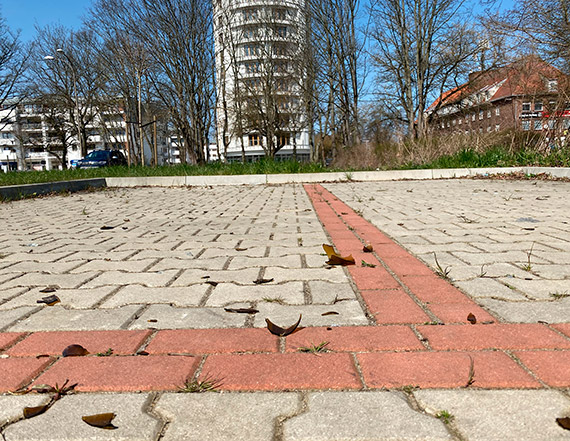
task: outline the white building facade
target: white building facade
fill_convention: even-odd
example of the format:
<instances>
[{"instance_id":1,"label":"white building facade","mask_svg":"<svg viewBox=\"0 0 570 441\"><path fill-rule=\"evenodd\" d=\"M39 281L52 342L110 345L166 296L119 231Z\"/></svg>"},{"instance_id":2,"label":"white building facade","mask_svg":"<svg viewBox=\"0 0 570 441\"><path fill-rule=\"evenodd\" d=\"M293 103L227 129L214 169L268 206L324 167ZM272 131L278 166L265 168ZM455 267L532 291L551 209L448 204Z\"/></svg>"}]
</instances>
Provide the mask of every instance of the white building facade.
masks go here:
<instances>
[{"instance_id":1,"label":"white building facade","mask_svg":"<svg viewBox=\"0 0 570 441\"><path fill-rule=\"evenodd\" d=\"M214 26L216 50L217 128L217 143L222 159L233 161L241 160L243 155L249 160L255 160L267 156L268 151L274 152L276 159L289 159L295 157L299 160L309 160L310 154L309 134L302 90L305 75L302 60L302 50L305 43L305 25L304 0L214 0Z\"/></svg>"}]
</instances>

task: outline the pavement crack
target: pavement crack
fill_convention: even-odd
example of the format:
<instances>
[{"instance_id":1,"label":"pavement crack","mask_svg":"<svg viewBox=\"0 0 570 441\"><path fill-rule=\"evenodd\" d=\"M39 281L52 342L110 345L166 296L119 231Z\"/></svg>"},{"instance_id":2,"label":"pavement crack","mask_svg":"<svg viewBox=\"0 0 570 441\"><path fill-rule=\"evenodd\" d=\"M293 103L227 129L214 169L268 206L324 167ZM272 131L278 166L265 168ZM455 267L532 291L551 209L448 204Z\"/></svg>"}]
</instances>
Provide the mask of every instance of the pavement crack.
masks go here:
<instances>
[{"instance_id":1,"label":"pavement crack","mask_svg":"<svg viewBox=\"0 0 570 441\"><path fill-rule=\"evenodd\" d=\"M151 305L149 304L145 304L140 307L133 315L123 324L118 328L121 329L127 329L139 318L143 315L145 311L149 309Z\"/></svg>"},{"instance_id":2,"label":"pavement crack","mask_svg":"<svg viewBox=\"0 0 570 441\"><path fill-rule=\"evenodd\" d=\"M292 419L305 413L309 410L308 400L309 396L309 392L299 392L298 395L299 400L298 403L298 407L295 412L288 415L282 415L275 418L274 425L274 432L273 441L285 441L284 426L285 422Z\"/></svg>"},{"instance_id":3,"label":"pavement crack","mask_svg":"<svg viewBox=\"0 0 570 441\"><path fill-rule=\"evenodd\" d=\"M147 399L143 405L142 411L149 416L157 421L157 428L155 433L154 440L157 441L163 439L170 424L170 421L158 413L155 409L156 405L164 393L160 392L153 392L148 395Z\"/></svg>"},{"instance_id":4,"label":"pavement crack","mask_svg":"<svg viewBox=\"0 0 570 441\"><path fill-rule=\"evenodd\" d=\"M406 401L410 408L416 412L438 419L444 426L448 432L455 441L467 441L467 439L460 431L456 423L452 417L448 422L444 422L439 418L437 416L438 411L434 409L422 407L421 405L413 393L413 389L408 391L403 391Z\"/></svg>"}]
</instances>

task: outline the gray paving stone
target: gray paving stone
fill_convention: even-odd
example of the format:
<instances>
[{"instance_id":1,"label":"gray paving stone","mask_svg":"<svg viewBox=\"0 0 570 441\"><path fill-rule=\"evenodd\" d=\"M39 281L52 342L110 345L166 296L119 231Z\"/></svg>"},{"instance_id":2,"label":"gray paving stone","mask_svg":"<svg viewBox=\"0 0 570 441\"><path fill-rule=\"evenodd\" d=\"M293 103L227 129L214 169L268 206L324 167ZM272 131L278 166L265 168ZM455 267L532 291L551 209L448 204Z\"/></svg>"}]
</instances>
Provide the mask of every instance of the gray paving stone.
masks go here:
<instances>
[{"instance_id":1,"label":"gray paving stone","mask_svg":"<svg viewBox=\"0 0 570 441\"><path fill-rule=\"evenodd\" d=\"M295 323L301 314L302 316L301 326L345 326L368 325L369 323L359 303L355 300L346 300L333 305L304 305L300 306L290 305L285 305L263 301L258 303L256 307L260 312L255 314L254 327L262 328L266 327L265 318L269 318L274 323L282 327L286 327ZM338 315L327 315L323 316L322 314L330 311L338 312Z\"/></svg>"},{"instance_id":2,"label":"gray paving stone","mask_svg":"<svg viewBox=\"0 0 570 441\"><path fill-rule=\"evenodd\" d=\"M15 287L11 288L8 288L4 289L0 288L0 303L8 301L8 299L12 298L18 295L27 291L27 288L21 287ZM0 309L2 309L2 307L0 304Z\"/></svg>"},{"instance_id":3,"label":"gray paving stone","mask_svg":"<svg viewBox=\"0 0 570 441\"><path fill-rule=\"evenodd\" d=\"M456 281L455 285L471 295L474 299L491 297L496 298L522 301L527 299L525 296L515 290L509 288L496 279L484 278L479 278L468 281Z\"/></svg>"},{"instance_id":4,"label":"gray paving stone","mask_svg":"<svg viewBox=\"0 0 570 441\"><path fill-rule=\"evenodd\" d=\"M533 277L533 280L527 280L515 278L504 279L502 278L498 280L513 287L523 292L531 298L545 300L552 300L556 294L570 294L570 280L542 280Z\"/></svg>"},{"instance_id":5,"label":"gray paving stone","mask_svg":"<svg viewBox=\"0 0 570 441\"><path fill-rule=\"evenodd\" d=\"M189 269L185 271L173 282L172 286L188 286L194 284L203 284L207 281L214 281L219 283L224 282L245 285L253 285L253 281L258 278L259 268L247 268L239 270L227 270L217 271L213 270Z\"/></svg>"},{"instance_id":6,"label":"gray paving stone","mask_svg":"<svg viewBox=\"0 0 570 441\"><path fill-rule=\"evenodd\" d=\"M26 273L33 272L37 273L60 274L67 272L78 266L79 262L57 262L53 263L47 262L23 261L9 267L1 271L2 274L7 274L16 272Z\"/></svg>"},{"instance_id":7,"label":"gray paving stone","mask_svg":"<svg viewBox=\"0 0 570 441\"><path fill-rule=\"evenodd\" d=\"M5 310L0 310L0 329L5 330L7 327L31 312L38 308L37 306L35 307L21 307L13 309Z\"/></svg>"},{"instance_id":8,"label":"gray paving stone","mask_svg":"<svg viewBox=\"0 0 570 441\"><path fill-rule=\"evenodd\" d=\"M88 280L98 274L96 273L68 274L52 274L28 273L17 278L7 282L0 286L1 288L10 287L29 287L40 286L44 287L52 285L57 285L61 288L77 288L84 284Z\"/></svg>"},{"instance_id":9,"label":"gray paving stone","mask_svg":"<svg viewBox=\"0 0 570 441\"><path fill-rule=\"evenodd\" d=\"M246 316L243 314L233 314L225 312L223 308L176 308L169 305L164 305L159 304L152 305L136 320L129 327L129 329L146 329L150 328L163 329L199 329L214 328L243 327L245 324Z\"/></svg>"},{"instance_id":10,"label":"gray paving stone","mask_svg":"<svg viewBox=\"0 0 570 441\"><path fill-rule=\"evenodd\" d=\"M177 275L178 271L176 270L168 270L164 271L152 272L130 273L117 271L108 271L100 273L97 277L87 283L82 287L86 288L93 288L112 285L122 285L137 284L152 287L159 287L166 286Z\"/></svg>"},{"instance_id":11,"label":"gray paving stone","mask_svg":"<svg viewBox=\"0 0 570 441\"><path fill-rule=\"evenodd\" d=\"M115 309L68 310L59 305L49 307L45 307L28 318L10 327L8 330L21 332L67 330L114 330L119 329L131 319L139 308L139 305L130 305ZM33 308L19 308L18 310L31 309Z\"/></svg>"},{"instance_id":12,"label":"gray paving stone","mask_svg":"<svg viewBox=\"0 0 570 441\"><path fill-rule=\"evenodd\" d=\"M514 441L560 441L568 439L568 432L556 425L555 418L567 415L570 411L570 400L557 391L551 390L475 390L471 391L461 390L423 390L413 392L419 403L426 411L432 415L439 411L445 410L454 416L453 422L464 437L470 441L493 441L497 440Z\"/></svg>"},{"instance_id":13,"label":"gray paving stone","mask_svg":"<svg viewBox=\"0 0 570 441\"><path fill-rule=\"evenodd\" d=\"M102 252L93 252L81 251L73 253L66 253L65 257L61 258L61 262L72 262L94 260L102 260L117 261L121 261L133 255L133 251L114 251Z\"/></svg>"},{"instance_id":14,"label":"gray paving stone","mask_svg":"<svg viewBox=\"0 0 570 441\"><path fill-rule=\"evenodd\" d=\"M278 418L293 415L300 406L298 394L293 393L209 393L205 394L164 394L158 402L155 408L156 412L171 421L163 439L165 441L191 440L202 441L206 440L227 441L270 441L274 439L275 426Z\"/></svg>"},{"instance_id":15,"label":"gray paving stone","mask_svg":"<svg viewBox=\"0 0 570 441\"><path fill-rule=\"evenodd\" d=\"M265 278L274 278L276 282L293 281L305 281L318 280L327 281L333 283L345 283L349 280L342 267L322 268L315 268L293 269L274 267L267 267L265 273Z\"/></svg>"},{"instance_id":16,"label":"gray paving stone","mask_svg":"<svg viewBox=\"0 0 570 441\"><path fill-rule=\"evenodd\" d=\"M222 256L228 257L231 256L235 256L235 258L246 257L264 257L266 249L266 247L251 247L247 248L243 247L239 247L240 251L233 248L226 249L216 248L212 248L208 247L205 251L200 258L207 259L216 258Z\"/></svg>"},{"instance_id":17,"label":"gray paving stone","mask_svg":"<svg viewBox=\"0 0 570 441\"><path fill-rule=\"evenodd\" d=\"M273 282L261 285L242 286L231 283L222 283L216 286L206 302L206 306L223 306L237 302L254 302L261 301L265 298L277 298L287 304L300 305L304 304L303 282L289 282L277 284Z\"/></svg>"},{"instance_id":18,"label":"gray paving stone","mask_svg":"<svg viewBox=\"0 0 570 441\"><path fill-rule=\"evenodd\" d=\"M114 308L126 305L135 304L169 304L180 307L197 306L204 296L209 286L210 285L193 285L186 287L165 287L155 288L138 285L130 285L122 287L120 290L101 304L101 308Z\"/></svg>"},{"instance_id":19,"label":"gray paving stone","mask_svg":"<svg viewBox=\"0 0 570 441\"><path fill-rule=\"evenodd\" d=\"M24 396L0 396L0 427L1 427L10 422L12 422L23 417L23 407L33 407L42 405L47 403L50 400L44 396L36 395L26 395Z\"/></svg>"},{"instance_id":20,"label":"gray paving stone","mask_svg":"<svg viewBox=\"0 0 570 441\"><path fill-rule=\"evenodd\" d=\"M349 299L356 299L356 295L352 287L349 283L333 283L322 281L308 281L313 304L333 304L334 302Z\"/></svg>"},{"instance_id":21,"label":"gray paving stone","mask_svg":"<svg viewBox=\"0 0 570 441\"><path fill-rule=\"evenodd\" d=\"M207 259L200 258L196 259L168 258L164 258L150 268L149 271L162 271L172 269L191 269L214 270L222 270L228 259L227 257L222 256L222 257Z\"/></svg>"},{"instance_id":22,"label":"gray paving stone","mask_svg":"<svg viewBox=\"0 0 570 441\"><path fill-rule=\"evenodd\" d=\"M151 441L155 439L163 424L144 412L143 408L147 399L147 394L83 394L67 396L55 403L47 412L34 418L20 421L6 428L4 435L6 441L41 440L91 441L106 440L114 440ZM113 412L117 415L113 420L116 430L104 430L90 426L82 421L82 416L104 413Z\"/></svg>"},{"instance_id":23,"label":"gray paving stone","mask_svg":"<svg viewBox=\"0 0 570 441\"><path fill-rule=\"evenodd\" d=\"M504 321L516 323L535 323L539 321L550 323L568 323L570 315L570 298L565 298L554 301L536 301L514 302L509 302L491 299L480 299L479 303L498 316L501 317Z\"/></svg>"},{"instance_id":24,"label":"gray paving stone","mask_svg":"<svg viewBox=\"0 0 570 441\"><path fill-rule=\"evenodd\" d=\"M323 254L322 244L310 246L296 247L289 247L281 246L278 244L276 244L270 248L269 257L280 257L289 255L294 254L319 255ZM324 261L326 261L326 255L322 257L324 257Z\"/></svg>"},{"instance_id":25,"label":"gray paving stone","mask_svg":"<svg viewBox=\"0 0 570 441\"><path fill-rule=\"evenodd\" d=\"M54 294L57 295L61 302L60 305L67 308L78 309L86 309L91 308L102 299L113 291L117 287L100 287L102 288L84 289L58 289ZM51 293L41 293L39 288L35 288L15 298L4 304L0 305L0 309L10 309L25 306L39 306L37 301L44 297L52 295Z\"/></svg>"},{"instance_id":26,"label":"gray paving stone","mask_svg":"<svg viewBox=\"0 0 570 441\"><path fill-rule=\"evenodd\" d=\"M299 255L289 255L281 257L263 257L259 258L243 257L232 259L228 269L232 270L256 267L256 268L263 267L267 267L298 268L302 268L300 253Z\"/></svg>"},{"instance_id":27,"label":"gray paving stone","mask_svg":"<svg viewBox=\"0 0 570 441\"><path fill-rule=\"evenodd\" d=\"M72 273L80 273L89 272L106 271L139 272L144 272L146 268L155 262L155 259L146 259L142 260L122 261L92 260L70 271Z\"/></svg>"},{"instance_id":28,"label":"gray paving stone","mask_svg":"<svg viewBox=\"0 0 570 441\"><path fill-rule=\"evenodd\" d=\"M412 410L403 394L395 392L319 392L308 394L308 409L303 413L284 422L284 441L330 440L381 441L395 440L408 441L415 440L430 441L453 440L443 423L432 417Z\"/></svg>"}]
</instances>

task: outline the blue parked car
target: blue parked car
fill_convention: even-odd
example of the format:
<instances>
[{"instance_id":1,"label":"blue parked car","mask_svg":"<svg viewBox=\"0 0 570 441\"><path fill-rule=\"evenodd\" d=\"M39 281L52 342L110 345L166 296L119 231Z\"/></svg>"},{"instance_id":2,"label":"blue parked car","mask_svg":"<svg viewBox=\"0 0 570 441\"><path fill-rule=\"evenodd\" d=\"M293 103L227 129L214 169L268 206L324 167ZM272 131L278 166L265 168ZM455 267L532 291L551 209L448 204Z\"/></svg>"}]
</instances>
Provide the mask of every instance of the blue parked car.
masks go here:
<instances>
[{"instance_id":1,"label":"blue parked car","mask_svg":"<svg viewBox=\"0 0 570 441\"><path fill-rule=\"evenodd\" d=\"M108 166L127 165L127 161L123 153L117 150L107 151L109 150L95 150L90 153L82 159L78 160L76 164L76 168L96 168Z\"/></svg>"}]
</instances>

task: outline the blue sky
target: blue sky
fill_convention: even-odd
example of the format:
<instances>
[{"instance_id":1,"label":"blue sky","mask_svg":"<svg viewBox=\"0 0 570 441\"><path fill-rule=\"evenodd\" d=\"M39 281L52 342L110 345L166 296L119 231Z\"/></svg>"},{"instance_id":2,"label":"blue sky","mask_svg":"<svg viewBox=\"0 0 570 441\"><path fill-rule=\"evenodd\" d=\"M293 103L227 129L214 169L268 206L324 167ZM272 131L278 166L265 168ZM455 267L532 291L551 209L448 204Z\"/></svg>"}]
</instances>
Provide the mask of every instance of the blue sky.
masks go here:
<instances>
[{"instance_id":1,"label":"blue sky","mask_svg":"<svg viewBox=\"0 0 570 441\"><path fill-rule=\"evenodd\" d=\"M33 39L35 35L35 25L42 27L46 25L59 23L68 27L75 28L79 27L81 23L81 18L92 4L92 0L0 0L0 13L5 19L9 27L14 31L20 28L22 41L27 41Z\"/></svg>"}]
</instances>

